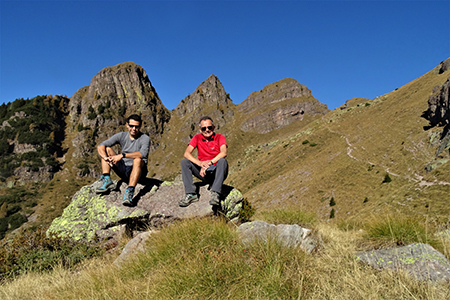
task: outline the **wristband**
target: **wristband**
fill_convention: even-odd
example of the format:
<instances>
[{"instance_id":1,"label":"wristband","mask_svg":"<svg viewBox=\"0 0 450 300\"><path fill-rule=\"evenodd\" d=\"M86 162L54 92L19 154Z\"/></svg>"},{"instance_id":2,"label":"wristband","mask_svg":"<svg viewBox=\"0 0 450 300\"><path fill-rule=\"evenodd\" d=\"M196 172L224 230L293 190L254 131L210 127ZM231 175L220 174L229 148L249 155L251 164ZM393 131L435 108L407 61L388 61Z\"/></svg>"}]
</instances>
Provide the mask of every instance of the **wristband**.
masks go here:
<instances>
[{"instance_id":1,"label":"wristband","mask_svg":"<svg viewBox=\"0 0 450 300\"><path fill-rule=\"evenodd\" d=\"M122 158L125 158L125 153L122 153Z\"/></svg>"},{"instance_id":2,"label":"wristband","mask_svg":"<svg viewBox=\"0 0 450 300\"><path fill-rule=\"evenodd\" d=\"M213 161L211 159L210 163L211 161L211 165L214 165Z\"/></svg>"}]
</instances>

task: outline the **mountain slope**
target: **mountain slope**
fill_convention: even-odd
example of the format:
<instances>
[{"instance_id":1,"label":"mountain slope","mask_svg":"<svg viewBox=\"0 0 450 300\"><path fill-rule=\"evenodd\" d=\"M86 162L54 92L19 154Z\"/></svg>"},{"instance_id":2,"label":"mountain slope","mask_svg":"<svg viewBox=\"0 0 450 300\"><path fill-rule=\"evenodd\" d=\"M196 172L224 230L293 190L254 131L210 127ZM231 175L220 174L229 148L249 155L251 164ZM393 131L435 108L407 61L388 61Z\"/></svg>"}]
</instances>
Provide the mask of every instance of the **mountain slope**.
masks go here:
<instances>
[{"instance_id":1,"label":"mountain slope","mask_svg":"<svg viewBox=\"0 0 450 300\"><path fill-rule=\"evenodd\" d=\"M445 165L427 174L425 166L435 160L436 147L430 144L430 138L434 132L439 132L443 128L424 129L430 123L420 116L427 110L427 101L435 86L443 84L449 75L449 70L441 74L431 72L392 92L372 100L358 104L343 110L337 109L327 114L317 121L311 123L304 129L287 136L286 129L280 131L280 138L268 143L272 148L264 148L267 143L253 144L246 149L246 155L243 161L245 168L235 168L229 179L232 184L236 183L237 187L244 191L244 195L261 210L269 210L287 206L296 207L316 212L321 218L329 218L332 209L337 219L359 215L364 216L388 211L392 213L418 213L446 217L449 212L446 195L450 192L450 178L439 171L449 167ZM383 183L388 176L392 181ZM329 206L332 198L336 205Z\"/></svg>"}]
</instances>

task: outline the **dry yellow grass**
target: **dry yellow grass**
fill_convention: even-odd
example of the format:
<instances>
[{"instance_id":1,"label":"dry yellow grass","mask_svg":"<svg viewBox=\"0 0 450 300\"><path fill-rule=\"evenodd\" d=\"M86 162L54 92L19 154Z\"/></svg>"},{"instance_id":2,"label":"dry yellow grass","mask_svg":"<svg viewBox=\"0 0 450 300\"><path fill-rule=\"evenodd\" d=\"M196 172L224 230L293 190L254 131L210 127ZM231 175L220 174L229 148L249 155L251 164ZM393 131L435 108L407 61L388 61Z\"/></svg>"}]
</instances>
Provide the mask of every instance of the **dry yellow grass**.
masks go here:
<instances>
[{"instance_id":1,"label":"dry yellow grass","mask_svg":"<svg viewBox=\"0 0 450 300\"><path fill-rule=\"evenodd\" d=\"M364 238L361 231L344 231L326 223L317 223L314 228L323 236L324 246L317 254L308 255L296 249L285 248L271 240L268 244L256 243L248 247L242 245L236 235L234 228L220 221L208 220L197 220L178 224L165 229L152 237L149 243L152 249L121 269L114 267L108 258L92 260L79 269L72 272L58 268L48 274L28 274L0 286L0 298L5 299L217 299L447 299L450 289L450 284L419 282L404 274L387 271L377 271L356 261L355 256Z\"/></svg>"}]
</instances>

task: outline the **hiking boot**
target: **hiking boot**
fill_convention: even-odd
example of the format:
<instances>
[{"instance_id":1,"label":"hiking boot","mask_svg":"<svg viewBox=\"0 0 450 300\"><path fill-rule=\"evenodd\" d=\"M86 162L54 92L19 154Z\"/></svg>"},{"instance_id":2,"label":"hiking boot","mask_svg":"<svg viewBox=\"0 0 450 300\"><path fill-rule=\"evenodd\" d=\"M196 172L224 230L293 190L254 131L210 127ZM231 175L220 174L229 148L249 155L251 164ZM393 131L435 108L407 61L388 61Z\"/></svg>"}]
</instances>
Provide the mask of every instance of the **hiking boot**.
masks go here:
<instances>
[{"instance_id":1,"label":"hiking boot","mask_svg":"<svg viewBox=\"0 0 450 300\"><path fill-rule=\"evenodd\" d=\"M97 194L104 193L108 192L114 189L114 184L110 177L102 175L99 180L103 182L102 186L96 189L95 191Z\"/></svg>"},{"instance_id":2,"label":"hiking boot","mask_svg":"<svg viewBox=\"0 0 450 300\"><path fill-rule=\"evenodd\" d=\"M199 201L198 196L197 194L186 194L185 198L179 201L179 206L182 207L186 207L190 205L191 203Z\"/></svg>"},{"instance_id":3,"label":"hiking boot","mask_svg":"<svg viewBox=\"0 0 450 300\"><path fill-rule=\"evenodd\" d=\"M219 206L220 204L220 194L214 191L211 191L211 197L209 203L209 204L215 206L213 205Z\"/></svg>"},{"instance_id":4,"label":"hiking boot","mask_svg":"<svg viewBox=\"0 0 450 300\"><path fill-rule=\"evenodd\" d=\"M133 200L134 192L134 188L127 188L125 191L123 201L123 205L129 206L133 206L134 204L132 200Z\"/></svg>"}]
</instances>

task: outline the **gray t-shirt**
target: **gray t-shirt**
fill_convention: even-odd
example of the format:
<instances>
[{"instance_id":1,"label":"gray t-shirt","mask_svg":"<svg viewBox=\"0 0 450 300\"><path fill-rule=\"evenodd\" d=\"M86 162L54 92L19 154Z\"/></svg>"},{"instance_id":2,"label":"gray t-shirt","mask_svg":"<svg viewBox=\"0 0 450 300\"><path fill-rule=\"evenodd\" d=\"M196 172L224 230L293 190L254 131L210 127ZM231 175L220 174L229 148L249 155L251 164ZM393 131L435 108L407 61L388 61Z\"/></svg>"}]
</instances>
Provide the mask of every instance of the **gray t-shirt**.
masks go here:
<instances>
[{"instance_id":1,"label":"gray t-shirt","mask_svg":"<svg viewBox=\"0 0 450 300\"><path fill-rule=\"evenodd\" d=\"M133 140L130 138L128 130L124 132L121 132L114 135L110 138L103 142L98 146L103 145L107 147L111 147L114 145L119 144L121 148L122 153L130 153L139 151L140 152L145 163L147 163L150 144L150 139L148 135L141 133L139 137ZM130 158L124 158L124 162L126 166L132 166L134 160Z\"/></svg>"}]
</instances>

